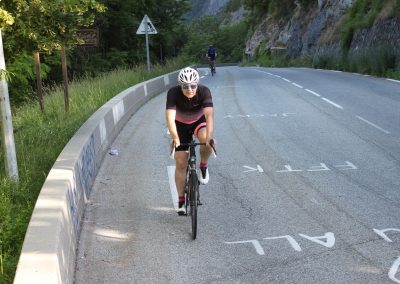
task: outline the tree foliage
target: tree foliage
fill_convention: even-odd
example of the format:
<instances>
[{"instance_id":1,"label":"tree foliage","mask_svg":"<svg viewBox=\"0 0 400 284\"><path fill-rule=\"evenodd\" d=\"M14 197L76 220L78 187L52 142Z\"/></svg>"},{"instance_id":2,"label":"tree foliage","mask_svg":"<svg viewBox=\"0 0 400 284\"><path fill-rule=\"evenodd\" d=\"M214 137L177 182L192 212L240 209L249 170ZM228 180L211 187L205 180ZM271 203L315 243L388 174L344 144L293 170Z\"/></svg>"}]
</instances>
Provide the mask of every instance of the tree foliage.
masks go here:
<instances>
[{"instance_id":1,"label":"tree foliage","mask_svg":"<svg viewBox=\"0 0 400 284\"><path fill-rule=\"evenodd\" d=\"M63 46L67 47L69 73L75 78L87 75L91 76L117 68L134 66L146 62L145 37L141 35L136 35L136 31L146 13L158 30L158 35L150 35L150 46L152 63L164 62L165 58L177 55L185 42L185 31L183 23L183 16L190 8L187 0L165 0L161 1L149 0L134 1L118 0L15 0L11 1L0 1L0 26L4 27L3 38L7 68L14 70L14 76L9 84L10 98L13 106L33 97L34 80L26 70L34 67L33 60L27 60L26 56L37 51L41 52L41 61L43 69L48 71L41 75L46 84L56 84L61 82L61 62L57 51ZM81 41L77 34L78 29L89 26L99 30L99 45L95 47L79 47Z\"/></svg>"},{"instance_id":2,"label":"tree foliage","mask_svg":"<svg viewBox=\"0 0 400 284\"><path fill-rule=\"evenodd\" d=\"M206 16L192 22L187 31L188 36L187 37L186 43L183 49L183 54L194 63L207 63L208 61L206 54L209 45L212 44L217 48L217 62L240 62L244 54L245 42L248 32L248 26L246 22L242 22L238 24L221 26L220 21L214 17L210 16Z\"/></svg>"},{"instance_id":3,"label":"tree foliage","mask_svg":"<svg viewBox=\"0 0 400 284\"><path fill-rule=\"evenodd\" d=\"M1 8L11 14L15 20L14 25L5 28L7 42L5 45L6 49L12 49L14 54L16 50L21 53L26 51L31 52L41 51L42 52L50 52L60 49L62 45L74 45L80 43L77 34L77 29L93 24L95 14L99 12L104 12L104 6L94 0L87 0L83 1L75 0L64 1L44 0L37 0L33 1L23 0L15 0L13 1L1 2Z\"/></svg>"}]
</instances>

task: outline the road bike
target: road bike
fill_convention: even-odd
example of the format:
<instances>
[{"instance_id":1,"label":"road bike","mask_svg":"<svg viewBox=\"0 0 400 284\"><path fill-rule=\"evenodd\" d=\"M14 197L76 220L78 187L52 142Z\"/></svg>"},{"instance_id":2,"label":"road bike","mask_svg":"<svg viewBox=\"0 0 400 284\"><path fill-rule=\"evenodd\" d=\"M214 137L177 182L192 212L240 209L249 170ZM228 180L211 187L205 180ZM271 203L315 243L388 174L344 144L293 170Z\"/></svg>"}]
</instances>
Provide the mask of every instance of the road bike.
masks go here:
<instances>
[{"instance_id":1,"label":"road bike","mask_svg":"<svg viewBox=\"0 0 400 284\"><path fill-rule=\"evenodd\" d=\"M216 72L215 61L216 60L213 60L209 59L209 65L211 72L211 73L213 77Z\"/></svg>"},{"instance_id":2,"label":"road bike","mask_svg":"<svg viewBox=\"0 0 400 284\"><path fill-rule=\"evenodd\" d=\"M197 142L193 139L190 143L182 144L180 145L189 147L188 152L189 150L188 163L186 172L185 191L185 204L184 202L185 214L187 216L191 216L192 234L192 239L195 240L197 235L197 216L198 206L201 205L200 198L199 187L200 183L198 179L196 161L196 151L195 147L201 145L206 145L206 143L201 143ZM214 141L212 139L209 144L212 148L212 153L214 157L216 157L216 153ZM171 158L173 158L175 151L175 147L173 147L170 154Z\"/></svg>"}]
</instances>

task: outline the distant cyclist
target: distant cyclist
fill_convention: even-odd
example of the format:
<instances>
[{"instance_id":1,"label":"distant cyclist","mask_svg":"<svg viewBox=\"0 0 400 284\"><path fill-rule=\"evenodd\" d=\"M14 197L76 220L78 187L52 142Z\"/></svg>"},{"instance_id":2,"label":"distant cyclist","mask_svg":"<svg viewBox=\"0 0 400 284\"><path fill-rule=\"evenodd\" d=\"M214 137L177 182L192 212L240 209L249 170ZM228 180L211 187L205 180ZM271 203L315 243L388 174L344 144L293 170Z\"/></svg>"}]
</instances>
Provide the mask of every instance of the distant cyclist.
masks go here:
<instances>
[{"instance_id":1,"label":"distant cyclist","mask_svg":"<svg viewBox=\"0 0 400 284\"><path fill-rule=\"evenodd\" d=\"M178 79L178 85L171 88L167 93L166 108L166 122L171 136L170 145L172 148L174 142L176 146L175 159L176 160L175 181L179 199L178 201L179 205L178 214L182 213L183 211L186 172L188 156L188 146L180 146L181 143L189 143L194 135L198 138L201 143L206 143L206 145L200 147L200 164L199 181L203 184L207 184L209 179L208 164L208 160L212 151L209 141L213 139L214 119L213 103L211 93L208 87L198 84L200 78L198 73L194 68L186 67L179 72Z\"/></svg>"},{"instance_id":2,"label":"distant cyclist","mask_svg":"<svg viewBox=\"0 0 400 284\"><path fill-rule=\"evenodd\" d=\"M214 70L214 72L216 71L215 64L215 62L217 54L216 48L212 45L210 45L207 51L206 55L209 60L210 68Z\"/></svg>"}]
</instances>

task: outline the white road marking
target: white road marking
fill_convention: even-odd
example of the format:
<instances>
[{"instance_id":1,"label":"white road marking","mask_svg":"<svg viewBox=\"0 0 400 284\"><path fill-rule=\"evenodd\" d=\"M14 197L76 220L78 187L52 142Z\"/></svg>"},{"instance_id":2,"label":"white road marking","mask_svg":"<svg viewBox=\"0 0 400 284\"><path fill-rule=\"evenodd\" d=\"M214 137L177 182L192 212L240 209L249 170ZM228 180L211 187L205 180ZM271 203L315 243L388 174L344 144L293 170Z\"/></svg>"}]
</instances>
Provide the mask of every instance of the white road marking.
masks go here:
<instances>
[{"instance_id":1,"label":"white road marking","mask_svg":"<svg viewBox=\"0 0 400 284\"><path fill-rule=\"evenodd\" d=\"M256 250L256 251L259 255L263 255L265 254L263 249L259 242L257 241L259 240L249 240L245 241L229 242L224 242L227 244L237 244L252 243L254 247Z\"/></svg>"},{"instance_id":2,"label":"white road marking","mask_svg":"<svg viewBox=\"0 0 400 284\"><path fill-rule=\"evenodd\" d=\"M300 85L295 83L292 83L293 85L299 88L303 89L303 86Z\"/></svg>"},{"instance_id":3,"label":"white road marking","mask_svg":"<svg viewBox=\"0 0 400 284\"><path fill-rule=\"evenodd\" d=\"M386 130L371 122L359 116L356 116L357 118L366 123L385 133L386 134L390 134L390 132Z\"/></svg>"},{"instance_id":4,"label":"white road marking","mask_svg":"<svg viewBox=\"0 0 400 284\"><path fill-rule=\"evenodd\" d=\"M167 168L168 172L169 182L171 194L172 199L175 210L178 210L178 196L176 188L175 179L175 166L168 166Z\"/></svg>"},{"instance_id":5,"label":"white road marking","mask_svg":"<svg viewBox=\"0 0 400 284\"><path fill-rule=\"evenodd\" d=\"M247 167L246 165L242 167L249 169L247 171L243 171L243 172L247 172L258 171L261 173L264 172L261 166L257 165L257 168L255 168L248 166Z\"/></svg>"},{"instance_id":6,"label":"white road marking","mask_svg":"<svg viewBox=\"0 0 400 284\"><path fill-rule=\"evenodd\" d=\"M287 169L285 170L280 170L276 172L300 172L304 170L293 170L291 166L289 165L288 165L283 166Z\"/></svg>"},{"instance_id":7,"label":"white road marking","mask_svg":"<svg viewBox=\"0 0 400 284\"><path fill-rule=\"evenodd\" d=\"M400 81L398 80L391 79L387 79L388 81L397 82L395 83L400 83Z\"/></svg>"},{"instance_id":8,"label":"white road marking","mask_svg":"<svg viewBox=\"0 0 400 284\"><path fill-rule=\"evenodd\" d=\"M306 91L318 97L319 97L321 96L317 93L308 89L305 89Z\"/></svg>"},{"instance_id":9,"label":"white road marking","mask_svg":"<svg viewBox=\"0 0 400 284\"><path fill-rule=\"evenodd\" d=\"M302 250L300 246L296 240L292 237L289 235L284 235L286 236L273 237L263 238L266 240L282 239L287 239L288 241L291 245L296 251L300 251Z\"/></svg>"},{"instance_id":10,"label":"white road marking","mask_svg":"<svg viewBox=\"0 0 400 284\"><path fill-rule=\"evenodd\" d=\"M345 161L346 165L334 165L334 167L338 167L337 168L345 170L350 170L348 169L354 170L358 169L355 165L348 161Z\"/></svg>"},{"instance_id":11,"label":"white road marking","mask_svg":"<svg viewBox=\"0 0 400 284\"><path fill-rule=\"evenodd\" d=\"M343 107L333 102L326 98L322 97L323 100L327 102L340 109L343 109Z\"/></svg>"},{"instance_id":12,"label":"white road marking","mask_svg":"<svg viewBox=\"0 0 400 284\"><path fill-rule=\"evenodd\" d=\"M335 237L333 233L331 232L327 232L324 236L320 236L312 237L302 234L298 234L302 237L319 244L324 246L328 248L332 248L334 246L335 242ZM320 239L326 239L326 241L325 242Z\"/></svg>"},{"instance_id":13,"label":"white road marking","mask_svg":"<svg viewBox=\"0 0 400 284\"><path fill-rule=\"evenodd\" d=\"M276 76L275 75L266 71L259 70L257 69L253 69L256 71L267 74L272 76Z\"/></svg>"},{"instance_id":14,"label":"white road marking","mask_svg":"<svg viewBox=\"0 0 400 284\"><path fill-rule=\"evenodd\" d=\"M282 113L283 118L284 117L287 117L291 115L296 115L296 113Z\"/></svg>"},{"instance_id":15,"label":"white road marking","mask_svg":"<svg viewBox=\"0 0 400 284\"><path fill-rule=\"evenodd\" d=\"M387 231L395 231L400 232L400 229L393 228L389 228L387 229L380 230L376 229L373 229L375 233L379 235L381 237L386 241L388 242L392 242L392 240L388 237L387 236L385 233Z\"/></svg>"},{"instance_id":16,"label":"white road marking","mask_svg":"<svg viewBox=\"0 0 400 284\"><path fill-rule=\"evenodd\" d=\"M311 168L306 171L328 171L330 170L326 165L325 163L320 163L320 166L311 166Z\"/></svg>"},{"instance_id":17,"label":"white road marking","mask_svg":"<svg viewBox=\"0 0 400 284\"><path fill-rule=\"evenodd\" d=\"M294 172L299 172L306 171L310 172L325 171L330 171L331 169L324 163L319 163L319 165L317 166L312 166L305 170L299 169L293 169L291 165L285 165L283 166L287 169L286 170L282 170L276 171L277 173ZM345 161L346 164L342 165L335 165L333 166L337 168L340 170L355 170L359 169L352 163L348 161Z\"/></svg>"},{"instance_id":18,"label":"white road marking","mask_svg":"<svg viewBox=\"0 0 400 284\"><path fill-rule=\"evenodd\" d=\"M287 81L285 82L291 83L291 81L285 78L282 78L282 80Z\"/></svg>"},{"instance_id":19,"label":"white road marking","mask_svg":"<svg viewBox=\"0 0 400 284\"><path fill-rule=\"evenodd\" d=\"M398 270L399 270L400 264L400 257L396 259L396 260L393 264L389 271L388 275L391 280L397 283L400 283L400 279L396 278L395 276Z\"/></svg>"}]
</instances>

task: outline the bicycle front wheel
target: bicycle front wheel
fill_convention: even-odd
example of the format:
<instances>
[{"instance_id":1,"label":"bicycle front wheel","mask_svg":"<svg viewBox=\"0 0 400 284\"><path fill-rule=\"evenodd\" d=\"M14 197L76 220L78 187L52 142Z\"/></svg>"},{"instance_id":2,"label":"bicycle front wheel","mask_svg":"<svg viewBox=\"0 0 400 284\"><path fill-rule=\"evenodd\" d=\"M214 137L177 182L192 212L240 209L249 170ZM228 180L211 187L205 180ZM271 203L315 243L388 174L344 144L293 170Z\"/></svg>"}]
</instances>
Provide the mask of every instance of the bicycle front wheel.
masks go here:
<instances>
[{"instance_id":1,"label":"bicycle front wheel","mask_svg":"<svg viewBox=\"0 0 400 284\"><path fill-rule=\"evenodd\" d=\"M191 174L190 179L190 208L190 212L192 224L192 240L196 239L197 233L197 211L198 207L199 191L199 184L196 172L194 170Z\"/></svg>"}]
</instances>

